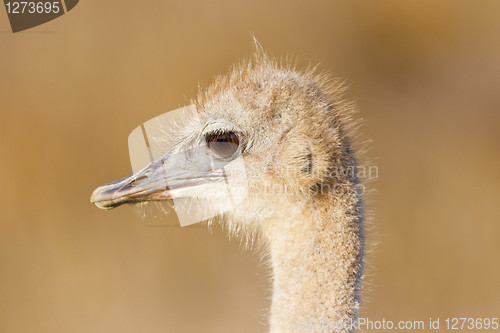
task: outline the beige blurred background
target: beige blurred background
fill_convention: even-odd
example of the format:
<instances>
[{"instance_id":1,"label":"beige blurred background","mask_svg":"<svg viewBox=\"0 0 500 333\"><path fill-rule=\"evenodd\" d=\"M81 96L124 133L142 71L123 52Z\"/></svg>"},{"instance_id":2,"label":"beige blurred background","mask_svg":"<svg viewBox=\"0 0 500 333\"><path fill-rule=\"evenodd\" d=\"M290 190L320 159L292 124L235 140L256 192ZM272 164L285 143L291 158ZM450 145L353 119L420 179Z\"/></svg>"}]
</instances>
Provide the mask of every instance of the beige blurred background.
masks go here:
<instances>
[{"instance_id":1,"label":"beige blurred background","mask_svg":"<svg viewBox=\"0 0 500 333\"><path fill-rule=\"evenodd\" d=\"M65 16L29 31L11 34L5 11L0 8L0 177L0 333L108 332L202 332L227 333L266 332L265 316L270 294L266 271L252 252L242 253L236 241L228 241L223 232L194 228L181 229L150 226L127 207L105 213L90 205L89 196L95 187L130 173L127 143L128 132L147 119L186 104L196 91L198 83L207 84L215 74L225 72L229 65L252 52L250 32L254 34L266 50L277 57L291 53L347 80L365 121L364 136L373 140L369 154L379 168L380 180L370 185L378 191L369 206L376 214L369 240L379 244L370 255L361 316L376 320L426 320L430 317L500 317L500 204L500 2L496 1L222 1L108 1L84 0Z\"/></svg>"}]
</instances>

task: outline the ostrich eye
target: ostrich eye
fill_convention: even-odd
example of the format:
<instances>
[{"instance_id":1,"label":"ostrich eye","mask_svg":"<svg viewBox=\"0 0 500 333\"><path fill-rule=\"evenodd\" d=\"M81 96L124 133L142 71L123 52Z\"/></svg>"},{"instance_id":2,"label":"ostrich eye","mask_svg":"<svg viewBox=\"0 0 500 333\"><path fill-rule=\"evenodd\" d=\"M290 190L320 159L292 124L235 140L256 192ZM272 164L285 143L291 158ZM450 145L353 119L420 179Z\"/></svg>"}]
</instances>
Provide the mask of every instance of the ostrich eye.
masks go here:
<instances>
[{"instance_id":1,"label":"ostrich eye","mask_svg":"<svg viewBox=\"0 0 500 333\"><path fill-rule=\"evenodd\" d=\"M237 134L233 132L213 132L205 134L205 139L210 150L217 156L221 158L227 159L234 155L234 154L238 149L240 145L240 140Z\"/></svg>"}]
</instances>

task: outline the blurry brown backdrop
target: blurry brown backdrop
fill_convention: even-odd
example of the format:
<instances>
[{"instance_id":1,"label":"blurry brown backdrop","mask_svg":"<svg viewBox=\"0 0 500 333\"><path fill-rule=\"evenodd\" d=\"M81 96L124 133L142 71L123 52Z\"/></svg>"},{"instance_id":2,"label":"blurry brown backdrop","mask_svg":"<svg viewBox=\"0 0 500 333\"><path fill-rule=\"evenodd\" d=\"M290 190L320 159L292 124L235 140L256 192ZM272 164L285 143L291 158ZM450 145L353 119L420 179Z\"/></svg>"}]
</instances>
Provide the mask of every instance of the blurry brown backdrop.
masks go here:
<instances>
[{"instance_id":1,"label":"blurry brown backdrop","mask_svg":"<svg viewBox=\"0 0 500 333\"><path fill-rule=\"evenodd\" d=\"M215 74L225 72L229 65L252 52L250 32L254 34L266 50L277 57L290 53L348 80L352 97L356 99L365 122L364 136L374 140L369 154L378 166L380 179L371 185L379 191L370 205L375 212L374 231L367 236L379 244L370 256L361 316L372 319L409 320L451 316L500 317L500 214L498 210L500 194L500 1L223 1L112 1L82 0L77 7L61 18L25 32L11 34L4 9L0 9L0 302L0 333L33 332L215 332L265 332L265 309L270 294L265 271L252 253L244 253L219 230L211 234L202 228L175 229L149 226L127 207L105 213L90 205L89 196L95 187L130 173L127 140L130 131L145 120L185 104L195 93L199 82L207 83Z\"/></svg>"}]
</instances>

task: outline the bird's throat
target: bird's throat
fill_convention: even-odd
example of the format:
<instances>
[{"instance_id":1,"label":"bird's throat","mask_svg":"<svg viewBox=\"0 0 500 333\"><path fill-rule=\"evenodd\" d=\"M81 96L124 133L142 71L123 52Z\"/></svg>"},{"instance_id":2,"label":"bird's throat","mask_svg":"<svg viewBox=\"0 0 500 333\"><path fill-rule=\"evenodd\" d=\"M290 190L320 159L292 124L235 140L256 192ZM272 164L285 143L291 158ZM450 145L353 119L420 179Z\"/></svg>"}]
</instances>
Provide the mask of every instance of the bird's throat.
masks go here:
<instances>
[{"instance_id":1,"label":"bird's throat","mask_svg":"<svg viewBox=\"0 0 500 333\"><path fill-rule=\"evenodd\" d=\"M273 297L271 313L271 333L304 331L317 332L351 332L352 322L356 320L359 306L359 298L364 252L361 208L357 211L349 212L339 206L325 211L311 211L301 214L301 218L288 221L290 229L275 236L271 245L271 261L273 265Z\"/></svg>"}]
</instances>

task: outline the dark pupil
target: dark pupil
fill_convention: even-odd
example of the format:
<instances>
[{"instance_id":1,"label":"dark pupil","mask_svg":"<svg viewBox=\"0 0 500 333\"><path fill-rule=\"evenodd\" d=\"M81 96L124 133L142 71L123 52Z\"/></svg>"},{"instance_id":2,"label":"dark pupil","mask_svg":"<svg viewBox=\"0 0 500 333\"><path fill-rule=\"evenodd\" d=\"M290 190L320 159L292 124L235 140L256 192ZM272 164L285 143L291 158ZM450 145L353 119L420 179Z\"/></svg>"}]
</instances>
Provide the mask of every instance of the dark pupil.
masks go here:
<instances>
[{"instance_id":1,"label":"dark pupil","mask_svg":"<svg viewBox=\"0 0 500 333\"><path fill-rule=\"evenodd\" d=\"M225 158L231 157L237 150L239 146L239 139L237 135L233 132L226 133L213 133L207 134L205 138L210 150L216 154L220 157Z\"/></svg>"}]
</instances>

